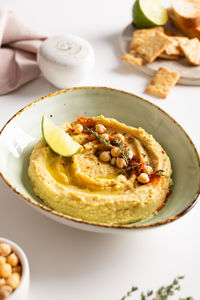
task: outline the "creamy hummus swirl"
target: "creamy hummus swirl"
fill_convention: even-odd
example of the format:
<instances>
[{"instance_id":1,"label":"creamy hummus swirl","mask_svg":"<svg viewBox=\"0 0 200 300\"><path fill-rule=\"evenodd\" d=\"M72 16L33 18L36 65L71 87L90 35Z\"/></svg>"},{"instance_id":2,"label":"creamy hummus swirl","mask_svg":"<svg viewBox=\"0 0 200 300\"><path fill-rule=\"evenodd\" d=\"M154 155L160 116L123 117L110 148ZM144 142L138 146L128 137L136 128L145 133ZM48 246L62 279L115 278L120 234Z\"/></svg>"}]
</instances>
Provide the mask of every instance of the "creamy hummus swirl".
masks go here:
<instances>
[{"instance_id":1,"label":"creamy hummus swirl","mask_svg":"<svg viewBox=\"0 0 200 300\"><path fill-rule=\"evenodd\" d=\"M124 135L125 139L125 144L133 153L134 157L137 157L140 166L147 164L153 166L154 173L150 175L150 181L146 184L142 184L138 181L136 172L131 172L128 176L110 163L106 163L99 160L98 153L106 147L102 144L93 136L84 131L78 134L72 134L73 139L83 145L83 151L70 158L61 157L53 152L42 139L36 144L30 158L30 162L28 172L35 194L41 198L46 204L55 210L70 216L99 223L116 224L126 224L144 219L149 217L156 213L159 208L164 204L172 182L171 177L172 170L170 160L166 153L161 146L153 137L141 128L134 128L121 123L113 119L109 119L101 116L90 119L96 124L103 124L106 128L109 135L120 133ZM71 125L67 123L64 125L66 132L80 121L76 121ZM155 171L162 170L162 176Z\"/></svg>"}]
</instances>

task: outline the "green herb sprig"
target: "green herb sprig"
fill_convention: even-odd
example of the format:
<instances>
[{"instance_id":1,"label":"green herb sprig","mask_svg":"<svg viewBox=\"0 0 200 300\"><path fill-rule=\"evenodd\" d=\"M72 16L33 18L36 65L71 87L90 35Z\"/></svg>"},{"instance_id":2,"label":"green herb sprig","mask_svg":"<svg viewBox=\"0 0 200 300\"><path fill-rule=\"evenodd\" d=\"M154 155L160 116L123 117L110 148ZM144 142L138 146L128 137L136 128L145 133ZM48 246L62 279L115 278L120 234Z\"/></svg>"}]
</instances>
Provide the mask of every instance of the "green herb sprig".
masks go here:
<instances>
[{"instance_id":1,"label":"green herb sprig","mask_svg":"<svg viewBox=\"0 0 200 300\"><path fill-rule=\"evenodd\" d=\"M159 174L157 175L166 176L162 173L164 173L164 170L160 169L156 171L155 170L154 174Z\"/></svg>"},{"instance_id":2,"label":"green herb sprig","mask_svg":"<svg viewBox=\"0 0 200 300\"><path fill-rule=\"evenodd\" d=\"M126 293L127 294L123 296L120 300L124 300L131 296L133 292L134 292L138 290L138 287L136 286L132 286L132 288Z\"/></svg>"},{"instance_id":3,"label":"green herb sprig","mask_svg":"<svg viewBox=\"0 0 200 300\"><path fill-rule=\"evenodd\" d=\"M120 140L116 139L114 139L113 144L118 147L119 147L121 151L121 155L123 159L124 159L127 164L128 162L128 152L125 148L123 144Z\"/></svg>"},{"instance_id":4,"label":"green herb sprig","mask_svg":"<svg viewBox=\"0 0 200 300\"><path fill-rule=\"evenodd\" d=\"M179 276L175 278L172 283L166 286L162 286L155 292L152 290L148 290L146 293L142 292L141 292L140 296L140 300L165 300L170 299L168 298L172 296L178 291L180 291L181 287L179 281L183 279L185 277L183 276ZM134 286L119 300L125 300L129 297L131 297L133 293L140 289L136 286ZM188 297L184 298L179 298L179 300L194 300L194 298L192 297Z\"/></svg>"},{"instance_id":5,"label":"green herb sprig","mask_svg":"<svg viewBox=\"0 0 200 300\"><path fill-rule=\"evenodd\" d=\"M121 152L121 157L126 161L124 162L128 163L128 152L125 148L123 144L120 140L116 139L115 138L112 144L110 141L111 140L108 140L102 137L99 133L92 129L86 127L85 130L87 132L95 135L95 136L99 141L107 146L112 146L114 145L120 148Z\"/></svg>"},{"instance_id":6,"label":"green herb sprig","mask_svg":"<svg viewBox=\"0 0 200 300\"><path fill-rule=\"evenodd\" d=\"M89 133L94 134L99 141L107 146L112 146L110 142L110 140L108 140L102 137L99 133L92 129L86 127L85 130L85 131Z\"/></svg>"}]
</instances>

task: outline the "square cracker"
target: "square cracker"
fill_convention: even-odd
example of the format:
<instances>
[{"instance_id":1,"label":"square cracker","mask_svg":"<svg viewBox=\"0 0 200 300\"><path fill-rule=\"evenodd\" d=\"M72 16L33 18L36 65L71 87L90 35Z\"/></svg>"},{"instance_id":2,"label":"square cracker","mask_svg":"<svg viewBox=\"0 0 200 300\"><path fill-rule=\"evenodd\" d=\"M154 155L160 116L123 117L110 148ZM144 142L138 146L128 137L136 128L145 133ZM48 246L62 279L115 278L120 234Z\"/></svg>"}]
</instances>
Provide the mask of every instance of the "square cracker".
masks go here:
<instances>
[{"instance_id":1,"label":"square cracker","mask_svg":"<svg viewBox=\"0 0 200 300\"><path fill-rule=\"evenodd\" d=\"M162 58L170 60L178 60L180 57L180 55L170 55L166 54L165 50L164 52L162 52L159 56L159 58Z\"/></svg>"},{"instance_id":2,"label":"square cracker","mask_svg":"<svg viewBox=\"0 0 200 300\"><path fill-rule=\"evenodd\" d=\"M155 32L152 36L145 40L143 44L142 44L136 48L136 52L146 61L149 62L153 62L166 48L166 47L172 43L170 39L164 34L160 32Z\"/></svg>"},{"instance_id":3,"label":"square cracker","mask_svg":"<svg viewBox=\"0 0 200 300\"><path fill-rule=\"evenodd\" d=\"M184 39L179 41L179 44L181 49L185 56L191 64L195 65L199 65L200 63L200 43L198 39L196 38L192 38L194 39Z\"/></svg>"},{"instance_id":4,"label":"square cracker","mask_svg":"<svg viewBox=\"0 0 200 300\"><path fill-rule=\"evenodd\" d=\"M179 44L175 37L169 37L169 39L170 39L172 43L166 47L165 52L168 55L180 55L181 51L179 47Z\"/></svg>"},{"instance_id":5,"label":"square cracker","mask_svg":"<svg viewBox=\"0 0 200 300\"><path fill-rule=\"evenodd\" d=\"M170 45L166 47L165 52L168 55L182 55L182 51L180 47L180 42L183 41L187 41L188 39L189 38L177 36L173 36L168 38L170 39L172 43Z\"/></svg>"},{"instance_id":6,"label":"square cracker","mask_svg":"<svg viewBox=\"0 0 200 300\"><path fill-rule=\"evenodd\" d=\"M126 61L127 62L137 66L141 66L144 62L143 58L138 55L135 51L136 50L132 50L130 53L126 54L123 56L121 58L122 61Z\"/></svg>"},{"instance_id":7,"label":"square cracker","mask_svg":"<svg viewBox=\"0 0 200 300\"><path fill-rule=\"evenodd\" d=\"M137 48L139 46L144 43L144 41L150 37L157 32L165 33L164 32L164 28L162 27L154 27L156 28L146 29L142 29L133 31L133 33L131 42L130 46L130 50Z\"/></svg>"},{"instance_id":8,"label":"square cracker","mask_svg":"<svg viewBox=\"0 0 200 300\"><path fill-rule=\"evenodd\" d=\"M180 77L180 75L178 72L164 68L160 68L154 75L151 82L146 88L145 92L151 94L158 96L162 98L166 98L172 87L175 86L175 85Z\"/></svg>"}]
</instances>

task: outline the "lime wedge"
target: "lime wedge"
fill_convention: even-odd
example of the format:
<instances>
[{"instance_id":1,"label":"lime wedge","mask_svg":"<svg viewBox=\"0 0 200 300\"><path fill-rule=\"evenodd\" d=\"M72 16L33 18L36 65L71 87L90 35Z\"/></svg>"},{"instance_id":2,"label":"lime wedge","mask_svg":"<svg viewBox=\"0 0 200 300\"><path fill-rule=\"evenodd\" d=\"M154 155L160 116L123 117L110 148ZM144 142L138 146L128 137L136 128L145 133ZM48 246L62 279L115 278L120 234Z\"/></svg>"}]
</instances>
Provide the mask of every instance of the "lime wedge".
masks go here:
<instances>
[{"instance_id":1,"label":"lime wedge","mask_svg":"<svg viewBox=\"0 0 200 300\"><path fill-rule=\"evenodd\" d=\"M57 126L49 119L45 116L43 116L42 121L42 132L44 140L51 149L53 151L59 155L66 157L70 157L74 155L82 150L82 146L71 138L71 136L66 133L62 128Z\"/></svg>"},{"instance_id":2,"label":"lime wedge","mask_svg":"<svg viewBox=\"0 0 200 300\"><path fill-rule=\"evenodd\" d=\"M162 5L160 0L136 0L133 6L133 12L132 10L133 16L133 22L136 27L141 28L148 28L157 26L161 26L165 25L168 19L168 16L167 11Z\"/></svg>"}]
</instances>

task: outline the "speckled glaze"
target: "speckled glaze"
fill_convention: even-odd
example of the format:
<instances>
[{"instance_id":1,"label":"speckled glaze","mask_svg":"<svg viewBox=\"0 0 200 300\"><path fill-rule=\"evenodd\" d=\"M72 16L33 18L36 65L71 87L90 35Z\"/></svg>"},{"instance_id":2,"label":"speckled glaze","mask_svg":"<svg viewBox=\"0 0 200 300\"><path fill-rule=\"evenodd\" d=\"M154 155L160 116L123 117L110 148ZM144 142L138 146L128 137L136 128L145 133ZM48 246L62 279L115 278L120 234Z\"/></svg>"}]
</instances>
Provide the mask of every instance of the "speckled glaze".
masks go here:
<instances>
[{"instance_id":1,"label":"speckled glaze","mask_svg":"<svg viewBox=\"0 0 200 300\"><path fill-rule=\"evenodd\" d=\"M10 119L0 132L0 174L7 184L30 205L38 211L59 222L80 229L99 232L120 232L142 228L147 228L168 223L177 219L182 216L192 208L196 202L200 191L200 160L194 145L183 129L167 114L158 107L149 102L134 95L121 91L109 88L101 87L81 87L59 91L42 98L25 107ZM43 114L51 118L57 124L61 124L67 121L71 122L81 116L90 117L102 114L106 117L111 117L132 126L144 128L147 132L152 134L157 141L162 145L171 159L173 171L173 179L174 185L165 207L156 215L145 220L127 225L115 225L99 224L70 217L54 211L43 204L43 203L34 193L30 184L27 172L29 161L29 157L34 145L41 138L41 121Z\"/></svg>"}]
</instances>

